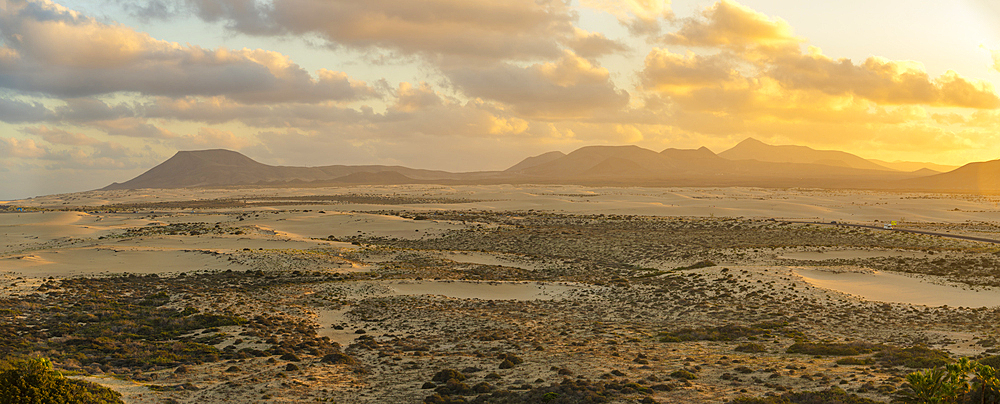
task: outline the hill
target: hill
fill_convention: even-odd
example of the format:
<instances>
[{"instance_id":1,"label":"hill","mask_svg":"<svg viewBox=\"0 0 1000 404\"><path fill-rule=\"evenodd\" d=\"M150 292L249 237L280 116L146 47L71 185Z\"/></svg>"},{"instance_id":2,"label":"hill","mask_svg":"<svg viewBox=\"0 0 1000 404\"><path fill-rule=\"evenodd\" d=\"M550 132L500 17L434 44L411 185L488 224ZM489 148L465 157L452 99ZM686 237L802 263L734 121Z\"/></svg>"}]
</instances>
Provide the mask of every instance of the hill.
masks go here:
<instances>
[{"instance_id":1,"label":"hill","mask_svg":"<svg viewBox=\"0 0 1000 404\"><path fill-rule=\"evenodd\" d=\"M350 166L336 165L316 167L298 167L274 166L263 164L235 151L215 149L195 151L179 151L174 156L140 175L123 183L112 183L102 190L152 188L177 188L245 185L277 186L285 184L305 185L324 182L349 183L393 184L419 182L425 180L455 180L475 177L477 173L457 174L443 171L423 170L394 166L367 165L363 166Z\"/></svg>"},{"instance_id":2,"label":"hill","mask_svg":"<svg viewBox=\"0 0 1000 404\"><path fill-rule=\"evenodd\" d=\"M689 149L668 148L659 152L635 146L586 146L567 154L558 151L527 158L504 171L468 172L458 173L384 165L297 167L265 165L237 152L226 150L179 151L171 158L128 181L109 185L103 189L210 187L248 185L270 187L334 186L352 184L399 184L422 183L467 184L558 184L648 186L733 186L890 189L985 189L1000 190L1000 162L976 163L942 175L926 168L910 172L894 171L845 152L815 150L800 146L773 146L748 138L735 147L717 155L707 148ZM730 157L759 157L751 159L724 158L723 154Z\"/></svg>"},{"instance_id":3,"label":"hill","mask_svg":"<svg viewBox=\"0 0 1000 404\"><path fill-rule=\"evenodd\" d=\"M898 185L904 188L947 191L969 191L978 192L989 191L993 192L1000 191L1000 160L990 160L992 161L970 163L949 172L928 176L900 181Z\"/></svg>"},{"instance_id":4,"label":"hill","mask_svg":"<svg viewBox=\"0 0 1000 404\"><path fill-rule=\"evenodd\" d=\"M941 173L951 171L959 167L959 166L944 165L932 163L922 162L898 161L889 162L876 159L868 159L872 162L883 166L889 168L901 171L914 172L922 169L926 169L937 173Z\"/></svg>"},{"instance_id":5,"label":"hill","mask_svg":"<svg viewBox=\"0 0 1000 404\"><path fill-rule=\"evenodd\" d=\"M732 148L717 154L721 157L731 160L753 160L777 163L794 163L815 164L871 170L896 171L895 169L884 166L847 152L831 150L816 150L806 146L784 145L777 146L764 143L753 138L747 138Z\"/></svg>"}]
</instances>

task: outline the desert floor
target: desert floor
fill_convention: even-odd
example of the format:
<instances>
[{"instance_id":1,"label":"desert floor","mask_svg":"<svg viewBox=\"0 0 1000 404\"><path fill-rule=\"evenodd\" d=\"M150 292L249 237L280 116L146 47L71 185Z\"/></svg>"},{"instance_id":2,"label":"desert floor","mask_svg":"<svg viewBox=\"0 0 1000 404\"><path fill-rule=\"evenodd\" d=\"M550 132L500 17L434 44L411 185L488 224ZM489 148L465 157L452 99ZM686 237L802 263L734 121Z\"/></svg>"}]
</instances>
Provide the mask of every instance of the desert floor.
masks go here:
<instances>
[{"instance_id":1,"label":"desert floor","mask_svg":"<svg viewBox=\"0 0 1000 404\"><path fill-rule=\"evenodd\" d=\"M897 228L1000 239L1000 198L992 196L748 188L597 188L574 186L411 186L197 189L87 192L0 203L0 353L47 356L64 372L116 389L128 403L291 402L385 403L434 401L527 402L549 396L572 402L590 394L615 402L725 402L741 395L754 397L837 387L864 397L889 402L910 372L956 358L994 356L1000 323L1000 245L909 233L831 225L829 221L871 225L897 221ZM463 375L450 383L441 372L451 369Z\"/></svg>"}]
</instances>

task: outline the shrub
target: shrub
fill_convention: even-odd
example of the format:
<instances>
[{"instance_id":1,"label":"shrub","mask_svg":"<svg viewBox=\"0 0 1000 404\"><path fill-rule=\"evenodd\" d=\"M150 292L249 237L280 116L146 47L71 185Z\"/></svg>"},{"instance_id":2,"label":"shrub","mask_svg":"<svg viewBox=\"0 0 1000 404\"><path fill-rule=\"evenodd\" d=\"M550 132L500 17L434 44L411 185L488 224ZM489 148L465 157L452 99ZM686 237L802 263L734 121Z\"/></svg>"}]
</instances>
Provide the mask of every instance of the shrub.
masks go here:
<instances>
[{"instance_id":1,"label":"shrub","mask_svg":"<svg viewBox=\"0 0 1000 404\"><path fill-rule=\"evenodd\" d=\"M354 366L358 365L358 363L355 359L350 356L343 353L338 352L334 352L326 355L321 359L321 362L329 364L344 364Z\"/></svg>"},{"instance_id":2,"label":"shrub","mask_svg":"<svg viewBox=\"0 0 1000 404\"><path fill-rule=\"evenodd\" d=\"M958 362L942 367L915 372L908 375L905 383L899 393L898 400L907 403L1000 403L1000 381L998 373L993 367L963 358ZM970 374L976 377L970 380Z\"/></svg>"},{"instance_id":3,"label":"shrub","mask_svg":"<svg viewBox=\"0 0 1000 404\"><path fill-rule=\"evenodd\" d=\"M914 346L907 348L898 348L890 347L883 350L876 354L875 357L881 364L888 366L903 366L911 368L932 368L944 365L951 361L950 357L945 351L931 349L924 346Z\"/></svg>"},{"instance_id":4,"label":"shrub","mask_svg":"<svg viewBox=\"0 0 1000 404\"><path fill-rule=\"evenodd\" d=\"M453 369L443 369L438 372L433 376L431 380L435 382L445 383L451 379L455 379L459 381L465 380L466 376L459 372Z\"/></svg>"},{"instance_id":5,"label":"shrub","mask_svg":"<svg viewBox=\"0 0 1000 404\"><path fill-rule=\"evenodd\" d=\"M849 357L837 359L836 363L840 365L871 365L875 363L875 360L872 358L865 358Z\"/></svg>"},{"instance_id":6,"label":"shrub","mask_svg":"<svg viewBox=\"0 0 1000 404\"><path fill-rule=\"evenodd\" d=\"M53 370L51 361L41 358L33 359L0 360L0 404L52 403L56 404L67 403L91 403L95 404L114 403L123 403L120 393L95 384L83 381L68 379Z\"/></svg>"},{"instance_id":7,"label":"shrub","mask_svg":"<svg viewBox=\"0 0 1000 404\"><path fill-rule=\"evenodd\" d=\"M677 379L692 380L697 379L697 375L687 370L681 369L671 373L670 376Z\"/></svg>"}]
</instances>

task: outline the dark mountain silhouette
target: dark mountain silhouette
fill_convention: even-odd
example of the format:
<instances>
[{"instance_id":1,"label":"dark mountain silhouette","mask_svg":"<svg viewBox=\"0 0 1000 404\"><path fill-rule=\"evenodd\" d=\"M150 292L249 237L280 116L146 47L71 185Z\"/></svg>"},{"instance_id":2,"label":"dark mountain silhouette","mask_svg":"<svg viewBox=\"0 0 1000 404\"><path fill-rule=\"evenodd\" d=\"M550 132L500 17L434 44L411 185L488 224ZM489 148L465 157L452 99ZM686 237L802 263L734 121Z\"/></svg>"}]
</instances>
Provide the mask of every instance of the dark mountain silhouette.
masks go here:
<instances>
[{"instance_id":1,"label":"dark mountain silhouette","mask_svg":"<svg viewBox=\"0 0 1000 404\"><path fill-rule=\"evenodd\" d=\"M1000 160L993 160L989 161L970 163L949 172L901 181L899 185L904 188L928 190L955 191L1000 191Z\"/></svg>"},{"instance_id":2,"label":"dark mountain silhouette","mask_svg":"<svg viewBox=\"0 0 1000 404\"><path fill-rule=\"evenodd\" d=\"M910 172L851 167L860 164L847 153L767 145L750 139L729 150L743 151L777 150L782 152L812 150L814 156L836 158L815 158L810 163L761 161L757 159L726 159L704 147L697 149L668 149L658 152L635 146L587 146L568 153L552 152L528 158L504 171L458 173L382 165L301 167L272 166L257 162L237 152L225 150L182 151L146 172L124 183L113 183L103 189L207 187L250 185L268 187L295 186L333 186L351 184L398 184L421 183L470 184L559 184L657 186L738 186L933 190L1000 191L1000 160L967 165L942 175L926 168Z\"/></svg>"},{"instance_id":3,"label":"dark mountain silhouette","mask_svg":"<svg viewBox=\"0 0 1000 404\"><path fill-rule=\"evenodd\" d=\"M888 181L914 177L920 175L887 170L883 168L876 170L815 163L770 162L754 160L731 160L723 158L704 147L697 149L681 149L669 148L659 153L636 146L588 146L544 163L530 166L514 172L523 182L555 182L654 185L692 185L719 186L732 185L840 187L852 183Z\"/></svg>"},{"instance_id":4,"label":"dark mountain silhouette","mask_svg":"<svg viewBox=\"0 0 1000 404\"><path fill-rule=\"evenodd\" d=\"M891 162L875 159L867 159L870 161L885 167L901 171L912 172L923 169L927 169L939 173L947 172L959 168L959 166L944 165L932 163L923 162L895 161Z\"/></svg>"},{"instance_id":5,"label":"dark mountain silhouette","mask_svg":"<svg viewBox=\"0 0 1000 404\"><path fill-rule=\"evenodd\" d=\"M558 151L553 151L540 155L526 158L517 164L504 171L508 172L517 172L558 159L565 156L565 153Z\"/></svg>"},{"instance_id":6,"label":"dark mountain silhouette","mask_svg":"<svg viewBox=\"0 0 1000 404\"><path fill-rule=\"evenodd\" d=\"M816 150L806 146L784 145L777 146L764 143L753 138L747 138L732 148L717 154L721 157L731 160L754 160L779 163L795 163L816 164L872 170L895 170L849 153L841 151L827 150Z\"/></svg>"},{"instance_id":7,"label":"dark mountain silhouette","mask_svg":"<svg viewBox=\"0 0 1000 404\"><path fill-rule=\"evenodd\" d=\"M395 166L380 166L376 165L356 166L337 165L317 167L293 167L265 165L234 151L216 149L196 151L179 151L174 156L144 173L124 183L114 183L102 189L174 188L216 186L253 185L274 186L288 183L303 184L323 182L350 183L409 183L427 180L453 180L482 177L480 173L457 174L443 171L421 170Z\"/></svg>"},{"instance_id":8,"label":"dark mountain silhouette","mask_svg":"<svg viewBox=\"0 0 1000 404\"><path fill-rule=\"evenodd\" d=\"M332 182L352 184L411 184L419 181L394 171L382 171L380 172L357 172L341 177L333 179Z\"/></svg>"}]
</instances>

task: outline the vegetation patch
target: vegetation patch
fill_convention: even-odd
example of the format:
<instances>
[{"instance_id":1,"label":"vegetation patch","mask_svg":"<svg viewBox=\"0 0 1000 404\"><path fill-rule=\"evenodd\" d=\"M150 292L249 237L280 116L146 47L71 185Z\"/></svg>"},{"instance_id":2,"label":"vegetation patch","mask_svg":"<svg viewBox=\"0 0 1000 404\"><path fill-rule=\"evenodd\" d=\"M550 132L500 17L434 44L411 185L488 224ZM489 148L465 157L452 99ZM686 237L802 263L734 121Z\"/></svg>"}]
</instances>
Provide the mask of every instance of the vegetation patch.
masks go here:
<instances>
[{"instance_id":1,"label":"vegetation patch","mask_svg":"<svg viewBox=\"0 0 1000 404\"><path fill-rule=\"evenodd\" d=\"M84 381L69 379L53 369L51 362L43 358L15 359L8 358L0 360L0 404L43 403L62 404L76 403L99 404L122 404L121 394L105 387Z\"/></svg>"},{"instance_id":2,"label":"vegetation patch","mask_svg":"<svg viewBox=\"0 0 1000 404\"><path fill-rule=\"evenodd\" d=\"M786 350L787 353L828 356L851 356L865 354L883 350L888 347L883 345L857 341L853 342L840 343L818 342L799 341L790 346Z\"/></svg>"},{"instance_id":3,"label":"vegetation patch","mask_svg":"<svg viewBox=\"0 0 1000 404\"><path fill-rule=\"evenodd\" d=\"M749 397L740 397L728 402L731 404L885 404L882 402L873 400L848 393L841 389L835 387L827 390L810 392L787 392L777 396L753 398Z\"/></svg>"},{"instance_id":4,"label":"vegetation patch","mask_svg":"<svg viewBox=\"0 0 1000 404\"><path fill-rule=\"evenodd\" d=\"M730 341L753 336L759 336L763 335L768 336L786 326L787 322L764 322L746 326L733 324L717 327L695 328L687 328L670 332L660 332L660 342L706 341Z\"/></svg>"},{"instance_id":5,"label":"vegetation patch","mask_svg":"<svg viewBox=\"0 0 1000 404\"><path fill-rule=\"evenodd\" d=\"M902 366L912 368L932 368L942 366L948 363L952 360L949 354L945 351L932 349L920 345L906 348L887 347L873 356L879 363L885 366Z\"/></svg>"},{"instance_id":6,"label":"vegetation patch","mask_svg":"<svg viewBox=\"0 0 1000 404\"><path fill-rule=\"evenodd\" d=\"M548 386L541 386L535 387L528 385L524 389L498 390L483 394L477 394L473 388L468 388L466 396L476 396L466 398L461 394L443 394L439 392L425 398L424 403L470 403L493 404L547 403L556 404L587 403L603 403L618 400L622 397L633 396L646 396L651 395L657 386L646 386L637 382L621 381L597 381L565 379L560 383L554 383ZM465 383L456 383L457 386Z\"/></svg>"}]
</instances>

